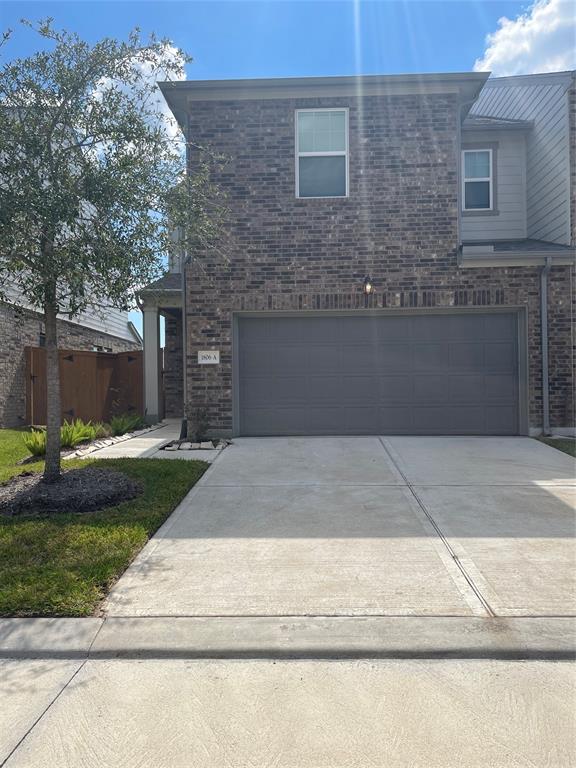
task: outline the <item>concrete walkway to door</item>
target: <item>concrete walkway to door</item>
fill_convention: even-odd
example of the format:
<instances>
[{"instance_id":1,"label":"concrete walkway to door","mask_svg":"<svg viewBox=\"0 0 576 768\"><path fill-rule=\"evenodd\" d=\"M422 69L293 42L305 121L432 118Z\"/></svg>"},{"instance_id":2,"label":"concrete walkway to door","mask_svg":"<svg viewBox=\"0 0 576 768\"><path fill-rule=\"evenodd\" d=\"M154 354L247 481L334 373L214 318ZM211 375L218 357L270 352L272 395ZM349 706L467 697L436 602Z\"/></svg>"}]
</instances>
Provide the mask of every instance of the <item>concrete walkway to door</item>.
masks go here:
<instances>
[{"instance_id":1,"label":"concrete walkway to door","mask_svg":"<svg viewBox=\"0 0 576 768\"><path fill-rule=\"evenodd\" d=\"M412 617L547 617L576 614L574 580L574 461L566 455L529 438L443 438L395 437L319 438L243 438L227 449L140 554L110 594L103 610L108 617L260 617Z\"/></svg>"}]
</instances>

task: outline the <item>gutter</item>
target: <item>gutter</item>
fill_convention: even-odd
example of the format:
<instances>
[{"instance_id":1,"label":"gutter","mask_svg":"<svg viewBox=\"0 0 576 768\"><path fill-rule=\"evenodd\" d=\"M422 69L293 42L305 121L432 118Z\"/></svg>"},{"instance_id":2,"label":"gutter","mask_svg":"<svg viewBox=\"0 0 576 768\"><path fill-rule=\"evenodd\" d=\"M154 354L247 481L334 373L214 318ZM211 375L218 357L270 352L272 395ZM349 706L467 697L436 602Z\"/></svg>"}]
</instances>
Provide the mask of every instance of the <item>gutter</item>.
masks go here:
<instances>
[{"instance_id":1,"label":"gutter","mask_svg":"<svg viewBox=\"0 0 576 768\"><path fill-rule=\"evenodd\" d=\"M129 330L132 334L141 347L143 346L143 339L141 335L136 327L132 321L128 321L128 328Z\"/></svg>"},{"instance_id":2,"label":"gutter","mask_svg":"<svg viewBox=\"0 0 576 768\"><path fill-rule=\"evenodd\" d=\"M541 331L542 378L542 406L543 436L550 435L549 379L548 329L548 275L551 269L552 263L552 258L548 256L545 264L542 268L540 274L540 309Z\"/></svg>"}]
</instances>

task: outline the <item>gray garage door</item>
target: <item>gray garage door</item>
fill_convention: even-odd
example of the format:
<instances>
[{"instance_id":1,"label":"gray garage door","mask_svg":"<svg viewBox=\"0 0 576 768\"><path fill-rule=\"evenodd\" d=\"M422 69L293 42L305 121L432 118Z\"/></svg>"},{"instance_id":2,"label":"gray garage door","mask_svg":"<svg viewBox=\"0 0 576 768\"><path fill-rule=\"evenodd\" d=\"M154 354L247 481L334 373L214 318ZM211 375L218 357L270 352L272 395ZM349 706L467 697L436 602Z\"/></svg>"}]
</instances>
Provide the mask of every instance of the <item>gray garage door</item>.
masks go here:
<instances>
[{"instance_id":1,"label":"gray garage door","mask_svg":"<svg viewBox=\"0 0 576 768\"><path fill-rule=\"evenodd\" d=\"M238 410L240 435L405 434L518 434L518 321L515 313L463 313L398 316L355 316L247 317L239 319L238 338L239 385Z\"/></svg>"}]
</instances>

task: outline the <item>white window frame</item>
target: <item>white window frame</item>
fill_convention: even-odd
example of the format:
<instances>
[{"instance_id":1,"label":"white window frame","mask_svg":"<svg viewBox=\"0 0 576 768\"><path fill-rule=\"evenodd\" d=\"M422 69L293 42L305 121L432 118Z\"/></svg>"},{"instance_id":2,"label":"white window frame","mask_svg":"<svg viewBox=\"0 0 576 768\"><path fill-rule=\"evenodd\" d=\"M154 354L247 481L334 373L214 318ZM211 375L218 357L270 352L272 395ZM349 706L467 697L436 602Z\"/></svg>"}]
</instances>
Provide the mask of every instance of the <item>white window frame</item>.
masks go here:
<instances>
[{"instance_id":1,"label":"white window frame","mask_svg":"<svg viewBox=\"0 0 576 768\"><path fill-rule=\"evenodd\" d=\"M493 149L485 147L478 147L476 148L462 150L461 168L462 184L461 192L462 200L462 211L471 212L485 212L494 210L494 188ZM465 186L467 182L489 182L489 208L470 208L466 207ZM489 153L489 165L490 175L487 177L480 177L466 178L465 171L465 157L467 153L485 152Z\"/></svg>"},{"instance_id":2,"label":"white window frame","mask_svg":"<svg viewBox=\"0 0 576 768\"><path fill-rule=\"evenodd\" d=\"M329 108L321 108L295 109L295 194L297 199L323 199L327 200L334 199L343 199L349 197L349 108L345 107L333 107ZM315 112L343 112L345 113L345 149L338 151L312 152L299 152L299 121L298 117L300 113ZM345 156L345 186L346 190L345 195L300 196L299 191L299 157L320 157L323 156Z\"/></svg>"}]
</instances>

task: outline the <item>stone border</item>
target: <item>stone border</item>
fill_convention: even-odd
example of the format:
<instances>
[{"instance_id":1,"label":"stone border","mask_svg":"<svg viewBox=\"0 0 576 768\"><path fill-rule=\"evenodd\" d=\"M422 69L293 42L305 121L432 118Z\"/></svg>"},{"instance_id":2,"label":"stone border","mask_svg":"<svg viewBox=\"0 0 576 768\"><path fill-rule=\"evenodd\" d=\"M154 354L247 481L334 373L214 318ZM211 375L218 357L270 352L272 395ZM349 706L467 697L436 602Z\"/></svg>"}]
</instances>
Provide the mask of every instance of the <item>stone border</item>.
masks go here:
<instances>
[{"instance_id":1,"label":"stone border","mask_svg":"<svg viewBox=\"0 0 576 768\"><path fill-rule=\"evenodd\" d=\"M220 451L232 444L230 440L222 439L217 439L198 442L187 440L172 440L165 445L160 447L159 451L172 451L184 450L182 451L209 450Z\"/></svg>"},{"instance_id":2,"label":"stone border","mask_svg":"<svg viewBox=\"0 0 576 768\"><path fill-rule=\"evenodd\" d=\"M130 439L139 437L144 434L166 427L166 424L159 423L146 428L114 437L102 438L95 441L84 447L78 448L67 454L61 457L65 460L76 458L82 458L90 454L103 448L111 446L125 441Z\"/></svg>"}]
</instances>

